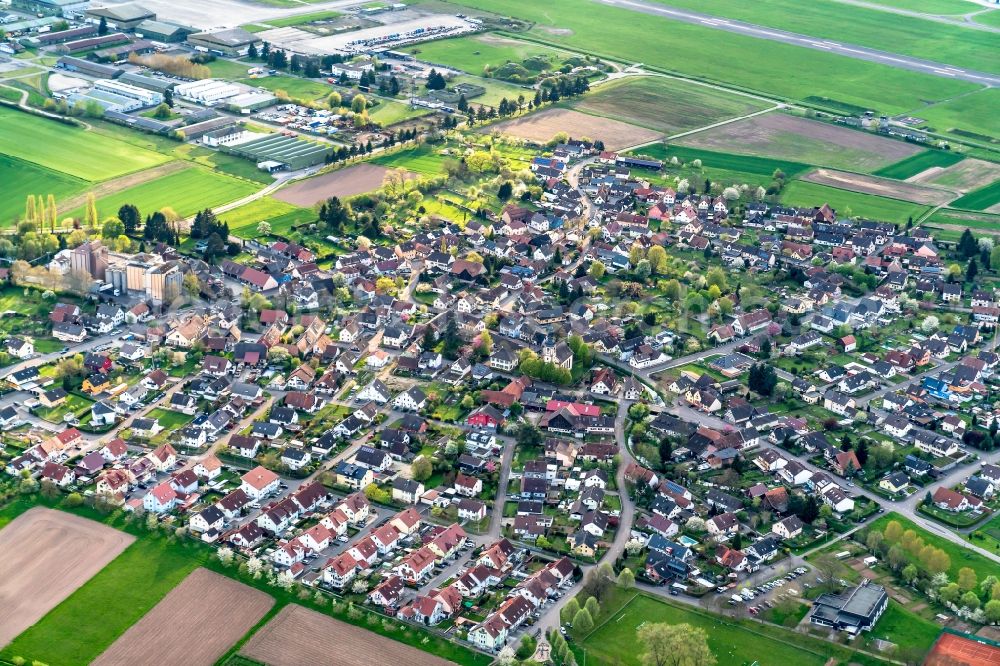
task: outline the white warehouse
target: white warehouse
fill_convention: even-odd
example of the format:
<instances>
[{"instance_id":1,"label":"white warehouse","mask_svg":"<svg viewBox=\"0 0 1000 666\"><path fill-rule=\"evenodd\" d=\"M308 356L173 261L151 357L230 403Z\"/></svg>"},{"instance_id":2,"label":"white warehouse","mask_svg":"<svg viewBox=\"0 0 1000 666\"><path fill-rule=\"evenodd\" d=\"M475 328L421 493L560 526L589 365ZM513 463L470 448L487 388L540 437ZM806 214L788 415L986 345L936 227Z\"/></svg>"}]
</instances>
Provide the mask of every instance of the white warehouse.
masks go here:
<instances>
[{"instance_id":1,"label":"white warehouse","mask_svg":"<svg viewBox=\"0 0 1000 666\"><path fill-rule=\"evenodd\" d=\"M163 95L158 92L145 89L125 83L107 79L99 79L94 82L94 90L103 92L135 100L143 106L155 106L163 102Z\"/></svg>"},{"instance_id":2,"label":"white warehouse","mask_svg":"<svg viewBox=\"0 0 1000 666\"><path fill-rule=\"evenodd\" d=\"M175 87L174 93L181 98L210 106L217 104L224 100L237 96L245 92L244 87L218 80L206 79L182 84Z\"/></svg>"}]
</instances>

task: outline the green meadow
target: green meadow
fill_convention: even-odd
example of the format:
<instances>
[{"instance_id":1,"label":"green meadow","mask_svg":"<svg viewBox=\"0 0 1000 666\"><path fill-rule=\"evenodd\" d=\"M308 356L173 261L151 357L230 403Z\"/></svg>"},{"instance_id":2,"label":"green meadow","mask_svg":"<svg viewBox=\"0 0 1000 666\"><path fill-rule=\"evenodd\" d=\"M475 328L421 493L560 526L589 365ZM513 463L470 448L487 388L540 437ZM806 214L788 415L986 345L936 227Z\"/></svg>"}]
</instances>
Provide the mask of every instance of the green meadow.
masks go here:
<instances>
[{"instance_id":1,"label":"green meadow","mask_svg":"<svg viewBox=\"0 0 1000 666\"><path fill-rule=\"evenodd\" d=\"M903 180L919 174L933 167L949 167L965 159L963 154L940 150L927 150L873 172L873 175Z\"/></svg>"},{"instance_id":2,"label":"green meadow","mask_svg":"<svg viewBox=\"0 0 1000 666\"><path fill-rule=\"evenodd\" d=\"M827 203L840 214L899 223L906 223L910 216L915 220L928 211L928 206L884 197L852 192L810 182L796 181L787 184L781 194L781 203L792 206L811 207Z\"/></svg>"},{"instance_id":3,"label":"green meadow","mask_svg":"<svg viewBox=\"0 0 1000 666\"><path fill-rule=\"evenodd\" d=\"M86 188L88 183L82 179L30 163L23 160L5 155L0 155L0 183L3 183L4 196L0 198L0 227L6 226L12 223L14 219L24 213L26 196L54 194L58 205L59 200L78 194Z\"/></svg>"},{"instance_id":4,"label":"green meadow","mask_svg":"<svg viewBox=\"0 0 1000 666\"><path fill-rule=\"evenodd\" d=\"M148 168L167 162L171 158L158 153L137 148L125 142L77 127L4 107L0 107L0 154L19 158L46 168L88 181L101 181Z\"/></svg>"}]
</instances>

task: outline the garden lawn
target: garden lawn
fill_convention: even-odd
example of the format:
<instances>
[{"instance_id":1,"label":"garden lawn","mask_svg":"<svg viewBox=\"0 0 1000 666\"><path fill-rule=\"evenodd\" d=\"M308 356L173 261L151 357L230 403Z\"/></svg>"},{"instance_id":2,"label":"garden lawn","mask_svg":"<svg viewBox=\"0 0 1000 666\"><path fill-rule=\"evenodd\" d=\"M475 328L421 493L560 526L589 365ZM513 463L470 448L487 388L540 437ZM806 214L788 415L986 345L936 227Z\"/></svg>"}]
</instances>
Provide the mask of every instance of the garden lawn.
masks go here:
<instances>
[{"instance_id":1,"label":"garden lawn","mask_svg":"<svg viewBox=\"0 0 1000 666\"><path fill-rule=\"evenodd\" d=\"M0 154L11 156L84 180L99 181L148 168L167 162L170 157L147 150L138 149L124 142L76 127L0 106Z\"/></svg>"},{"instance_id":2,"label":"garden lawn","mask_svg":"<svg viewBox=\"0 0 1000 666\"><path fill-rule=\"evenodd\" d=\"M973 191L954 201L950 204L952 207L959 208L969 209L978 211L985 210L996 204L1000 203L1000 179L987 186Z\"/></svg>"},{"instance_id":3,"label":"garden lawn","mask_svg":"<svg viewBox=\"0 0 1000 666\"><path fill-rule=\"evenodd\" d=\"M943 538L931 533L899 514L892 512L881 517L870 525L868 529L884 530L886 524L892 520L898 521L904 530L912 529L928 544L944 550L950 557L951 563L948 573L950 580L957 580L959 568L970 567L975 571L980 581L989 575L996 575L1000 565L981 555Z\"/></svg>"},{"instance_id":4,"label":"garden lawn","mask_svg":"<svg viewBox=\"0 0 1000 666\"><path fill-rule=\"evenodd\" d=\"M188 543L168 544L165 540L140 537L120 555L33 626L18 637L0 653L7 661L18 655L28 655L32 659L62 666L84 666L92 661L158 602L187 575L200 565L205 553Z\"/></svg>"},{"instance_id":5,"label":"garden lawn","mask_svg":"<svg viewBox=\"0 0 1000 666\"><path fill-rule=\"evenodd\" d=\"M58 206L59 201L77 194L86 189L87 181L16 158L0 154L0 183L3 183L4 196L0 198L0 228L13 223L15 218L23 215L25 208L25 202L28 195L42 195L45 199L49 193L54 195Z\"/></svg>"},{"instance_id":6,"label":"garden lawn","mask_svg":"<svg viewBox=\"0 0 1000 666\"><path fill-rule=\"evenodd\" d=\"M875 220L904 223L911 217L915 220L928 211L928 206L877 196L851 192L813 183L795 181L786 185L781 194L781 203L791 206L813 207L828 203L842 215L867 217Z\"/></svg>"},{"instance_id":7,"label":"garden lawn","mask_svg":"<svg viewBox=\"0 0 1000 666\"><path fill-rule=\"evenodd\" d=\"M727 92L683 80L660 77L629 77L597 86L594 91L571 103L573 109L653 129L669 135L702 127L727 119L745 115L768 108L768 104L756 99Z\"/></svg>"},{"instance_id":8,"label":"garden lawn","mask_svg":"<svg viewBox=\"0 0 1000 666\"><path fill-rule=\"evenodd\" d=\"M1000 35L980 30L970 30L961 26L934 22L927 19L897 14L855 5L846 5L835 0L812 0L804 4L798 0L760 0L750 3L739 0L653 0L658 3L673 6L819 38L837 40L881 50L993 73L1000 73L1000 61L994 57L1000 46ZM893 38L886 39L887 30ZM970 12L976 8L970 4Z\"/></svg>"},{"instance_id":9,"label":"garden lawn","mask_svg":"<svg viewBox=\"0 0 1000 666\"><path fill-rule=\"evenodd\" d=\"M95 401L74 393L70 393L63 404L51 408L41 407L37 409L36 413L38 417L50 422L57 424L62 424L64 415L71 412L78 417L82 417L90 408L95 402Z\"/></svg>"},{"instance_id":10,"label":"garden lawn","mask_svg":"<svg viewBox=\"0 0 1000 666\"><path fill-rule=\"evenodd\" d=\"M867 637L871 639L883 639L894 643L902 649L912 649L927 653L941 632L940 626L913 613L894 600L890 599L888 606L880 619Z\"/></svg>"},{"instance_id":11,"label":"garden lawn","mask_svg":"<svg viewBox=\"0 0 1000 666\"><path fill-rule=\"evenodd\" d=\"M192 416L177 412L160 408L155 408L148 413L146 417L156 419L160 425L164 427L165 431L173 431L185 425L193 420Z\"/></svg>"},{"instance_id":12,"label":"garden lawn","mask_svg":"<svg viewBox=\"0 0 1000 666\"><path fill-rule=\"evenodd\" d=\"M767 664L795 664L799 666L824 665L831 654L805 648L803 638L790 633L778 639L767 634L781 636L786 632L776 629L769 630L757 624L751 628L726 622L720 617L686 609L640 594L583 640L589 662L596 663L638 665L641 648L637 643L636 632L641 625L647 622L684 623L704 629L707 634L709 646L720 664L748 664L756 661ZM577 654L577 662L581 663L582 654ZM832 646L820 644L829 650Z\"/></svg>"},{"instance_id":13,"label":"garden lawn","mask_svg":"<svg viewBox=\"0 0 1000 666\"><path fill-rule=\"evenodd\" d=\"M944 100L960 93L980 89L975 85L868 62L824 52L741 35L723 33L707 26L687 24L622 8L577 0L550 0L542 4L531 0L457 0L459 4L535 22L528 35L539 41L631 63L638 58L647 66L730 84L787 98L825 97L840 103L892 113L907 112L928 102ZM934 25L928 34L936 34Z\"/></svg>"},{"instance_id":14,"label":"garden lawn","mask_svg":"<svg viewBox=\"0 0 1000 666\"><path fill-rule=\"evenodd\" d=\"M873 172L873 175L903 180L919 174L933 167L947 167L956 164L964 159L963 154L940 150L927 150Z\"/></svg>"},{"instance_id":15,"label":"garden lawn","mask_svg":"<svg viewBox=\"0 0 1000 666\"><path fill-rule=\"evenodd\" d=\"M123 204L135 204L144 215L168 206L182 217L191 216L199 210L231 202L251 194L259 188L256 184L221 173L198 167L191 167L101 198L97 202L98 215L101 219L115 215ZM81 218L85 215L83 207L71 212L71 216Z\"/></svg>"}]
</instances>

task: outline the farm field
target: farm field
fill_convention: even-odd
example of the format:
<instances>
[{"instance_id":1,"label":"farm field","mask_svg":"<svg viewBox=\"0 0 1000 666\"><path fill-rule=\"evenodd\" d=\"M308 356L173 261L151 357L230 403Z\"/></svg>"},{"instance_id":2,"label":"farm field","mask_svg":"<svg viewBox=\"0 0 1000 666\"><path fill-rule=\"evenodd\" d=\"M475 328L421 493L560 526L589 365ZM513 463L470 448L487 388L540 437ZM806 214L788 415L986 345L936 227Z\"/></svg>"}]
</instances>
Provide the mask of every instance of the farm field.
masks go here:
<instances>
[{"instance_id":1,"label":"farm field","mask_svg":"<svg viewBox=\"0 0 1000 666\"><path fill-rule=\"evenodd\" d=\"M576 138L586 137L603 140L608 150L616 150L653 141L663 136L660 132L610 119L593 116L577 111L562 109L547 109L537 113L488 126L484 131L492 132L497 131L519 138L539 143L548 142L556 133L564 131Z\"/></svg>"},{"instance_id":2,"label":"farm field","mask_svg":"<svg viewBox=\"0 0 1000 666\"><path fill-rule=\"evenodd\" d=\"M370 163L393 168L401 168L408 171L428 176L436 176L442 173L444 163L447 157L439 153L437 148L429 144L423 144L417 147L394 152L387 155L380 155L371 160Z\"/></svg>"},{"instance_id":3,"label":"farm field","mask_svg":"<svg viewBox=\"0 0 1000 666\"><path fill-rule=\"evenodd\" d=\"M137 540L43 618L21 634L0 653L6 659L21 655L63 666L82 666L92 661L184 578L199 565L184 548L166 547L165 541L142 538ZM93 609L103 609L99 614Z\"/></svg>"},{"instance_id":4,"label":"farm field","mask_svg":"<svg viewBox=\"0 0 1000 666\"><path fill-rule=\"evenodd\" d=\"M728 93L687 81L663 77L647 76L620 79L598 86L590 93L570 103L571 107L579 111L631 123L670 135L691 130L728 119L745 115L768 108L767 103L748 97Z\"/></svg>"},{"instance_id":5,"label":"farm field","mask_svg":"<svg viewBox=\"0 0 1000 666\"><path fill-rule=\"evenodd\" d=\"M100 218L115 215L121 206L128 203L136 205L144 215L165 207L170 207L183 217L192 215L201 209L227 203L248 195L260 188L253 183L200 167L191 167L139 185L97 199L98 214ZM82 206L68 213L74 217L83 217L84 211Z\"/></svg>"},{"instance_id":6,"label":"farm field","mask_svg":"<svg viewBox=\"0 0 1000 666\"><path fill-rule=\"evenodd\" d=\"M1000 180L1000 164L974 158L968 158L955 165L939 170L922 174L918 177L910 179L911 182L924 182L951 188L961 191L969 191L988 185L996 180Z\"/></svg>"},{"instance_id":7,"label":"farm field","mask_svg":"<svg viewBox=\"0 0 1000 666\"><path fill-rule=\"evenodd\" d=\"M361 163L298 182L290 186L280 189L274 194L274 198L298 206L311 206L333 196L348 197L374 190L382 186L385 176L390 171L386 167L374 164Z\"/></svg>"},{"instance_id":8,"label":"farm field","mask_svg":"<svg viewBox=\"0 0 1000 666\"><path fill-rule=\"evenodd\" d=\"M927 150L873 172L875 176L905 180L923 173L931 169L936 169L940 170L954 165L962 161L965 157L959 153L939 150Z\"/></svg>"},{"instance_id":9,"label":"farm field","mask_svg":"<svg viewBox=\"0 0 1000 666\"><path fill-rule=\"evenodd\" d=\"M799 666L822 666L831 655L812 651L802 646L800 640L789 634L791 641L775 640L759 629L721 622L722 618L685 609L639 593L604 624L586 637L582 643L587 652L588 662L599 663L619 663L629 666L636 666L640 664L636 634L637 628L646 622L686 623L705 630L710 648L720 664L747 664L757 661L762 664L795 664ZM576 659L581 664L581 654ZM782 629L775 632L785 633Z\"/></svg>"},{"instance_id":10,"label":"farm field","mask_svg":"<svg viewBox=\"0 0 1000 666\"><path fill-rule=\"evenodd\" d=\"M1000 212L992 210L993 207L1000 203L1000 180L994 181L994 183L968 193L964 196L952 202L952 206L956 208L961 208L979 211L987 210L990 212Z\"/></svg>"},{"instance_id":11,"label":"farm field","mask_svg":"<svg viewBox=\"0 0 1000 666\"><path fill-rule=\"evenodd\" d=\"M866 217L872 219L904 223L911 217L916 220L930 208L927 206L888 198L853 192L808 182L797 181L787 184L781 195L781 202L787 205L794 206L810 207L828 203L842 215Z\"/></svg>"},{"instance_id":12,"label":"farm field","mask_svg":"<svg viewBox=\"0 0 1000 666\"><path fill-rule=\"evenodd\" d=\"M780 170L790 177L808 170L810 165L791 161L746 155L738 155L676 145L656 144L629 152L646 155L665 161L675 156L684 164L700 158L704 167L731 171L739 173L754 174L771 177L776 170Z\"/></svg>"},{"instance_id":13,"label":"farm field","mask_svg":"<svg viewBox=\"0 0 1000 666\"><path fill-rule=\"evenodd\" d=\"M486 33L469 36L438 40L404 48L403 51L414 55L425 61L461 70L474 75L482 75L487 67L494 69L508 62L520 63L528 58L539 57L548 59L551 65L556 67L573 54L549 47L504 36Z\"/></svg>"},{"instance_id":14,"label":"farm field","mask_svg":"<svg viewBox=\"0 0 1000 666\"><path fill-rule=\"evenodd\" d=\"M23 631L34 624L86 582L129 546L134 537L94 521L45 508L35 508L24 513L0 531L0 600L0 645L6 645Z\"/></svg>"},{"instance_id":15,"label":"farm field","mask_svg":"<svg viewBox=\"0 0 1000 666\"><path fill-rule=\"evenodd\" d=\"M99 181L155 166L170 160L168 156L137 148L124 142L92 132L0 106L0 155L9 155L70 176L90 181ZM33 141L23 141L24 137L32 137Z\"/></svg>"},{"instance_id":16,"label":"farm field","mask_svg":"<svg viewBox=\"0 0 1000 666\"><path fill-rule=\"evenodd\" d=\"M991 73L1000 73L1000 62L993 56L1000 47L1000 35L883 11L829 0L815 0L804 4L796 0L762 0L753 4L734 0L653 0L659 4L689 9L713 15L825 39L841 40L848 43ZM886 29L892 31L893 39L885 40ZM932 41L927 38L930 33L936 36ZM969 12L976 8L970 4Z\"/></svg>"},{"instance_id":17,"label":"farm field","mask_svg":"<svg viewBox=\"0 0 1000 666\"><path fill-rule=\"evenodd\" d=\"M970 567L975 571L978 578L982 579L989 575L995 575L997 565L983 556L925 530L911 521L895 512L891 512L880 517L869 525L869 529L884 530L885 526L889 521L894 520L900 524L904 530L913 529L920 538L927 544L944 550L949 556L951 565L947 573L951 579L957 579L959 569L963 567Z\"/></svg>"},{"instance_id":18,"label":"farm field","mask_svg":"<svg viewBox=\"0 0 1000 666\"><path fill-rule=\"evenodd\" d=\"M327 666L355 666L362 663L372 666L398 666L402 664L419 664L423 666L446 666L453 663L396 641L382 637L295 604L290 604L248 640L238 654L253 660L273 666L298 666L302 664L323 664Z\"/></svg>"},{"instance_id":19,"label":"farm field","mask_svg":"<svg viewBox=\"0 0 1000 666\"><path fill-rule=\"evenodd\" d=\"M87 181L16 158L0 154L0 183L3 183L4 195L0 202L0 227L12 224L15 218L23 214L25 209L25 200L28 195L41 195L46 198L48 194L54 194L57 203L86 189Z\"/></svg>"},{"instance_id":20,"label":"farm field","mask_svg":"<svg viewBox=\"0 0 1000 666\"><path fill-rule=\"evenodd\" d=\"M860 193L886 197L916 203L934 205L942 205L955 198L955 193L946 190L927 187L891 179L826 169L818 169L804 176L802 180Z\"/></svg>"},{"instance_id":21,"label":"farm field","mask_svg":"<svg viewBox=\"0 0 1000 666\"><path fill-rule=\"evenodd\" d=\"M728 82L744 88L793 99L827 98L837 103L865 109L872 108L892 114L906 112L930 102L944 100L961 93L980 89L976 85L908 71L813 50L739 35L722 33L710 27L680 23L664 18L637 14L631 10L589 2L583 12L579 0L552 0L543 4L529 0L458 0L457 4L520 18L537 24L527 34L540 41L630 63L641 53L643 63L652 67L719 82ZM732 53L753 53L755 57L733 58ZM976 129L970 121L967 129Z\"/></svg>"},{"instance_id":22,"label":"farm field","mask_svg":"<svg viewBox=\"0 0 1000 666\"><path fill-rule=\"evenodd\" d=\"M995 142L1000 134L1000 114L995 113L1000 104L1000 89L990 88L921 108L915 106L914 115L928 122L920 126L939 132L951 133L963 138L973 139L985 143Z\"/></svg>"},{"instance_id":23,"label":"farm field","mask_svg":"<svg viewBox=\"0 0 1000 666\"><path fill-rule=\"evenodd\" d=\"M729 153L756 155L859 172L870 172L909 157L922 150L914 145L878 136L873 134L779 113L773 113L739 121L682 138L678 141L680 145Z\"/></svg>"},{"instance_id":24,"label":"farm field","mask_svg":"<svg viewBox=\"0 0 1000 666\"><path fill-rule=\"evenodd\" d=\"M148 654L154 654L160 663L182 663L192 666L210 666L262 619L276 601L269 595L206 569L196 569L92 663L96 666L128 666L141 662Z\"/></svg>"}]
</instances>

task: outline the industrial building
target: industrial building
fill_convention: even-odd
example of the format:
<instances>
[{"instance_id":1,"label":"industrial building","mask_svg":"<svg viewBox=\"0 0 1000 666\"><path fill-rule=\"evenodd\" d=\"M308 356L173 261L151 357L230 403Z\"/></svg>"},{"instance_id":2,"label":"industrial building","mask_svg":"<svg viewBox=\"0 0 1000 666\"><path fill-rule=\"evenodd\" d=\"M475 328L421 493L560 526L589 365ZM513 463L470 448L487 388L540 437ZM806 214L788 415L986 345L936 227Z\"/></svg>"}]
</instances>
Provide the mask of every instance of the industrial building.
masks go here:
<instances>
[{"instance_id":1,"label":"industrial building","mask_svg":"<svg viewBox=\"0 0 1000 666\"><path fill-rule=\"evenodd\" d=\"M149 76L128 72L120 76L117 81L148 90L157 92L162 95L171 90L177 85L177 81L157 76Z\"/></svg>"},{"instance_id":2,"label":"industrial building","mask_svg":"<svg viewBox=\"0 0 1000 666\"><path fill-rule=\"evenodd\" d=\"M94 103L98 104L107 113L125 114L142 109L144 105L137 99L103 91L92 90L86 93L73 93L66 98L67 103L72 107Z\"/></svg>"},{"instance_id":3,"label":"industrial building","mask_svg":"<svg viewBox=\"0 0 1000 666\"><path fill-rule=\"evenodd\" d=\"M139 101L143 107L148 107L155 106L163 102L164 97L161 93L119 81L106 79L100 79L94 82L94 90L130 98Z\"/></svg>"},{"instance_id":4,"label":"industrial building","mask_svg":"<svg viewBox=\"0 0 1000 666\"><path fill-rule=\"evenodd\" d=\"M245 30L239 28L214 32L202 32L189 35L187 40L190 45L198 49L229 56L239 56L246 55L251 44L259 44L263 41L255 35Z\"/></svg>"},{"instance_id":5,"label":"industrial building","mask_svg":"<svg viewBox=\"0 0 1000 666\"><path fill-rule=\"evenodd\" d=\"M176 85L173 93L180 98L208 106L213 106L221 103L228 99L232 98L247 92L247 87L215 79L204 79Z\"/></svg>"},{"instance_id":6,"label":"industrial building","mask_svg":"<svg viewBox=\"0 0 1000 666\"><path fill-rule=\"evenodd\" d=\"M99 23L102 18L106 20L107 25L112 28L120 30L133 30L144 21L157 19L155 13L137 4L128 4L95 8L87 10L85 15L88 22Z\"/></svg>"},{"instance_id":7,"label":"industrial building","mask_svg":"<svg viewBox=\"0 0 1000 666\"><path fill-rule=\"evenodd\" d=\"M839 594L823 594L814 601L810 619L811 623L821 626L828 627L854 634L869 630L875 625L887 606L888 598L885 588L863 579L862 584L851 590L847 590Z\"/></svg>"},{"instance_id":8,"label":"industrial building","mask_svg":"<svg viewBox=\"0 0 1000 666\"><path fill-rule=\"evenodd\" d=\"M11 8L35 14L39 13L51 16L59 16L70 17L77 16L86 11L90 4L90 0L13 0L11 4Z\"/></svg>"},{"instance_id":9,"label":"industrial building","mask_svg":"<svg viewBox=\"0 0 1000 666\"><path fill-rule=\"evenodd\" d=\"M297 170L324 163L327 157L335 151L332 145L313 142L296 137L291 137L280 134L269 134L260 138L230 146L222 146L221 150L256 162L259 168L270 172L282 170Z\"/></svg>"},{"instance_id":10,"label":"industrial building","mask_svg":"<svg viewBox=\"0 0 1000 666\"><path fill-rule=\"evenodd\" d=\"M177 43L182 42L191 34L197 31L193 28L168 22L153 20L143 20L135 29L135 34L140 37L156 41L168 43Z\"/></svg>"},{"instance_id":11,"label":"industrial building","mask_svg":"<svg viewBox=\"0 0 1000 666\"><path fill-rule=\"evenodd\" d=\"M211 131L201 137L201 142L205 145L217 148L223 146L230 146L245 142L257 135L241 127L234 126Z\"/></svg>"},{"instance_id":12,"label":"industrial building","mask_svg":"<svg viewBox=\"0 0 1000 666\"><path fill-rule=\"evenodd\" d=\"M70 258L70 268L72 272L84 274L99 280L104 281L108 264L108 250L100 240L93 240L82 244L72 250Z\"/></svg>"},{"instance_id":13,"label":"industrial building","mask_svg":"<svg viewBox=\"0 0 1000 666\"><path fill-rule=\"evenodd\" d=\"M39 47L48 46L98 35L98 27L94 25L85 26L54 32L43 33L26 38L22 41L27 44L32 46Z\"/></svg>"},{"instance_id":14,"label":"industrial building","mask_svg":"<svg viewBox=\"0 0 1000 666\"><path fill-rule=\"evenodd\" d=\"M70 56L63 56L58 59L56 67L68 71L105 79L114 79L122 74L122 69L113 66L96 63L83 59Z\"/></svg>"},{"instance_id":15,"label":"industrial building","mask_svg":"<svg viewBox=\"0 0 1000 666\"><path fill-rule=\"evenodd\" d=\"M181 294L183 282L183 266L177 261L165 261L160 255L147 253L125 257L113 254L112 265L106 269L106 281L121 294L142 294L147 298L162 302L172 300Z\"/></svg>"}]
</instances>

